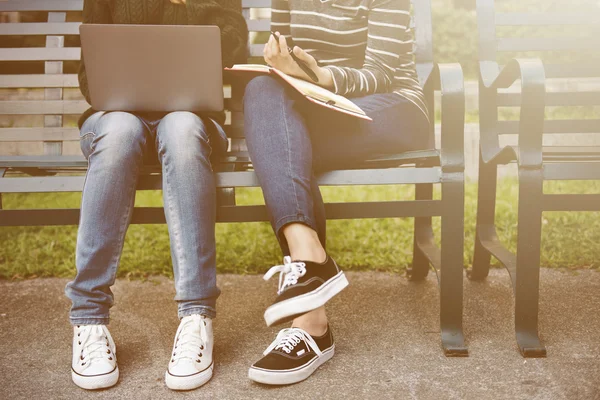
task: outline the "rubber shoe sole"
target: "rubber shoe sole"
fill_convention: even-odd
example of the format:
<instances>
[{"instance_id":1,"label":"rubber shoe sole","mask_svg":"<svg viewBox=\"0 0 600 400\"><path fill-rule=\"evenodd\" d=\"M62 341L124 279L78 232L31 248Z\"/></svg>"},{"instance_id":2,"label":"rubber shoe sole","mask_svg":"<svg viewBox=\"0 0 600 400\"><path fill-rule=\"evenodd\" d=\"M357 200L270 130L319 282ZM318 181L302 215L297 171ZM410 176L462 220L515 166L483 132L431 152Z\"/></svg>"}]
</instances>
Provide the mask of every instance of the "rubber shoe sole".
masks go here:
<instances>
[{"instance_id":1,"label":"rubber shoe sole","mask_svg":"<svg viewBox=\"0 0 600 400\"><path fill-rule=\"evenodd\" d=\"M315 358L309 363L301 367L295 369L279 371L262 369L255 367L250 367L248 375L249 379L259 383L270 385L287 385L300 382L306 379L319 367L334 356L335 345L332 345L330 348L325 350L320 357Z\"/></svg>"},{"instance_id":2,"label":"rubber shoe sole","mask_svg":"<svg viewBox=\"0 0 600 400\"><path fill-rule=\"evenodd\" d=\"M213 374L213 370L214 362L208 368L196 374L187 376L179 376L171 375L167 369L165 376L165 380L166 386L170 389L179 391L196 389L205 384L210 380Z\"/></svg>"},{"instance_id":3,"label":"rubber shoe sole","mask_svg":"<svg viewBox=\"0 0 600 400\"><path fill-rule=\"evenodd\" d=\"M108 388L114 386L117 382L119 378L119 371L117 366L114 370L108 373L100 375L89 376L81 375L72 370L72 379L75 384L81 388L89 390L102 389Z\"/></svg>"},{"instance_id":4,"label":"rubber shoe sole","mask_svg":"<svg viewBox=\"0 0 600 400\"><path fill-rule=\"evenodd\" d=\"M270 326L290 321L296 317L318 308L324 305L333 297L342 291L349 283L342 270L338 274L330 279L318 288L312 291L274 304L267 309L264 314L264 318L267 326Z\"/></svg>"}]
</instances>

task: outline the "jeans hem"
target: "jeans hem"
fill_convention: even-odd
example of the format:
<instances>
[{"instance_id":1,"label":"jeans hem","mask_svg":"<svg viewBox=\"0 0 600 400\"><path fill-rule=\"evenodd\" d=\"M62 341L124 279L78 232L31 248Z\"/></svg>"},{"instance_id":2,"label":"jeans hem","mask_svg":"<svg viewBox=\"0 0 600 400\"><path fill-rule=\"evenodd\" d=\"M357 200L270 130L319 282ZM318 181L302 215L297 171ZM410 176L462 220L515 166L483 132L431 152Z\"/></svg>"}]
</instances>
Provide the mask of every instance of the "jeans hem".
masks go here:
<instances>
[{"instance_id":1,"label":"jeans hem","mask_svg":"<svg viewBox=\"0 0 600 400\"><path fill-rule=\"evenodd\" d=\"M212 319L216 318L216 311L214 308L206 306L194 306L182 310L178 310L178 315L179 319L189 316L198 314L206 317Z\"/></svg>"},{"instance_id":2,"label":"jeans hem","mask_svg":"<svg viewBox=\"0 0 600 400\"><path fill-rule=\"evenodd\" d=\"M70 317L70 321L71 325L108 325L111 318L107 317Z\"/></svg>"},{"instance_id":3,"label":"jeans hem","mask_svg":"<svg viewBox=\"0 0 600 400\"><path fill-rule=\"evenodd\" d=\"M287 225L293 223L300 223L304 224L308 226L313 230L318 231L316 224L313 219L301 214L291 215L285 216L277 220L275 224L275 230L277 237L283 237L282 229Z\"/></svg>"}]
</instances>

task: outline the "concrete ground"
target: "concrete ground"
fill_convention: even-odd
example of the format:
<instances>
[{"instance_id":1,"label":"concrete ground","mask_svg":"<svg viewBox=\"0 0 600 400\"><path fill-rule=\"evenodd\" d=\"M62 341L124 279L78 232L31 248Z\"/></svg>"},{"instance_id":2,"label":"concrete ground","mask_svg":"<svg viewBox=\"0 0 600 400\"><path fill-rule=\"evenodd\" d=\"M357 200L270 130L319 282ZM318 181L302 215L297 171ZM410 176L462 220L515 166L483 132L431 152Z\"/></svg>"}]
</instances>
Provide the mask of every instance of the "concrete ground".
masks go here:
<instances>
[{"instance_id":1,"label":"concrete ground","mask_svg":"<svg viewBox=\"0 0 600 400\"><path fill-rule=\"evenodd\" d=\"M201 389L185 393L169 392L163 378L177 324L173 285L168 279L152 279L146 282L119 280L115 286L116 304L112 313L111 333L116 340L121 378L116 388L90 393L77 388L70 380L71 332L66 318L69 304L63 293L66 279L41 279L19 282L0 282L0 399L74 399L93 398L128 399L211 398L228 399L375 399L600 399L600 273L591 271L567 272L543 270L541 276L540 332L549 352L546 359L523 359L517 349L513 331L512 312L513 302L508 275L502 270L495 270L485 282L471 282L465 279L465 330L470 352L469 358L446 358L441 351L438 320L439 298L434 276L422 283L411 283L401 276L383 273L349 273L350 287L329 303L331 323L336 339L336 356L317 371L309 380L294 386L272 388L255 384L247 379L247 369L273 339L278 328L266 328L261 315L274 294L274 282L264 283L259 276L219 276L219 284L223 292L218 304L219 316L215 322L216 364L213 380Z\"/></svg>"}]
</instances>

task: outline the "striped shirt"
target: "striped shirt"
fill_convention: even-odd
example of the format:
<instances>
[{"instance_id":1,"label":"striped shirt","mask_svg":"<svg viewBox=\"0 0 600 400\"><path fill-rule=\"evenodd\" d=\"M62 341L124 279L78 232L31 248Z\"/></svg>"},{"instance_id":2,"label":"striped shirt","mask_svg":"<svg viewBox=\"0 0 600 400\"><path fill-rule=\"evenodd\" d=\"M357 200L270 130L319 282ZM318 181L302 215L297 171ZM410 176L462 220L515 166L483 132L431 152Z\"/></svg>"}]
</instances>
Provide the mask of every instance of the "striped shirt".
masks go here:
<instances>
[{"instance_id":1,"label":"striped shirt","mask_svg":"<svg viewBox=\"0 0 600 400\"><path fill-rule=\"evenodd\" d=\"M271 28L285 36L288 41L302 48L314 57L320 65L332 71L335 92L348 97L357 97L377 93L395 93L413 102L428 116L427 108L423 92L418 80L413 53L413 38L410 26L410 0L272 0Z\"/></svg>"}]
</instances>

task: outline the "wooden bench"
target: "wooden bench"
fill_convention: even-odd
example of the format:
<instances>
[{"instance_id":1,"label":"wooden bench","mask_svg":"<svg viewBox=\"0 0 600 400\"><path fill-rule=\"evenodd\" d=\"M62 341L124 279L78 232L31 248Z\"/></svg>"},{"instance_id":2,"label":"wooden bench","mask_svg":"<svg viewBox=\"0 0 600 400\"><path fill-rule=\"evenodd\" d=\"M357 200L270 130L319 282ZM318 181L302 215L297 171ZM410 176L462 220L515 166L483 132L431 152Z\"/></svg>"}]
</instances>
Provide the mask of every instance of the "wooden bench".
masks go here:
<instances>
[{"instance_id":1,"label":"wooden bench","mask_svg":"<svg viewBox=\"0 0 600 400\"><path fill-rule=\"evenodd\" d=\"M443 348L447 356L467 356L462 327L464 168L463 142L464 128L464 95L462 71L459 65L438 66L433 60L431 10L429 1L417 1L414 10L414 22L416 26L416 58L419 77L425 89L433 121L434 109L434 90L442 89L442 127L441 148L408 153L367 161L353 169L327 172L318 176L319 185L376 185L405 184L416 185L416 200L355 203L327 203L326 210L328 219L415 217L414 261L409 273L411 280L425 279L431 264L440 282L441 332ZM87 163L81 155L63 155L63 144L80 139L77 128L62 126L67 115L81 113L88 106L83 100L65 100L63 94L64 88L77 88L77 75L63 73L63 62L80 60L80 48L64 46L64 35L77 36L79 22L66 22L67 13L82 10L82 0L10 0L0 2L0 11L48 11L48 23L0 24L0 36L15 35L42 35L46 37L46 46L39 48L0 48L0 62L31 60L44 64L44 74L0 75L0 88L44 88L44 100L0 101L0 115L44 115L43 126L0 129L0 142L44 141L44 154L35 156L0 156L0 193L71 192L82 191ZM263 205L239 206L235 204L235 188L260 186L246 154L243 138L242 89L235 86L230 90L226 88L228 119L226 130L231 141L230 150L218 167L217 183L219 191L218 222L267 221L267 212ZM0 226L64 225L78 224L79 209L0 210ZM243 10L252 32L268 32L270 23L269 19L251 19L252 9L270 8L270 0L243 0ZM139 206L133 213L133 224L165 223L163 208ZM137 190L161 190L160 168L155 167L143 171ZM431 216L441 216L441 249L435 246ZM251 56L262 56L262 44L254 44L250 46ZM441 184L441 200L433 200L433 184Z\"/></svg>"},{"instance_id":2,"label":"wooden bench","mask_svg":"<svg viewBox=\"0 0 600 400\"><path fill-rule=\"evenodd\" d=\"M556 13L541 13L538 9L525 12L496 12L503 3L499 0L477 0L480 70L479 88L480 116L480 150L477 225L476 240L473 266L468 275L471 279L478 280L487 277L492 255L506 267L511 277L515 298L515 328L519 348L524 357L544 357L547 351L538 337L538 302L542 211L600 211L600 194L544 194L543 182L553 180L600 180L600 146L545 146L542 140L553 134L600 134L600 116L590 119L545 119L545 106L600 106L600 92L598 88L586 91L569 90L562 92L545 93L545 81L551 79L584 78L600 78L600 7L595 4L591 10L577 9L576 5L564 0ZM518 240L516 254L509 252L499 240L495 228L495 209L497 166L517 162L519 178L518 219ZM498 107L520 107L520 118L516 121L498 119ZM539 59L513 59L501 68L498 62L500 58L524 51L537 52ZM550 58L549 51L569 52L571 63L561 64ZM518 145L503 145L504 138L511 135L517 137ZM520 80L520 93L512 93L504 90ZM554 33L554 37L543 36L536 32L541 27ZM508 32L514 36L502 36L501 32Z\"/></svg>"}]
</instances>

